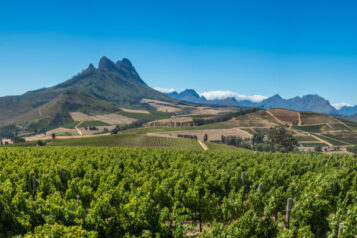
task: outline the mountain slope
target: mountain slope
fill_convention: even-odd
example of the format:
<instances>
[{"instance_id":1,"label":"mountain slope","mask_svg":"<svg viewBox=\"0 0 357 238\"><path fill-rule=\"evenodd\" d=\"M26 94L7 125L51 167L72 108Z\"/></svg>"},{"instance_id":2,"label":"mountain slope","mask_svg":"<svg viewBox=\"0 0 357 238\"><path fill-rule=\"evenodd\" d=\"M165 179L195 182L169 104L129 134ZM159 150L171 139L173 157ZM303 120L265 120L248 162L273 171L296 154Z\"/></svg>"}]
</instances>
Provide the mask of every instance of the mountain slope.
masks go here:
<instances>
[{"instance_id":1,"label":"mountain slope","mask_svg":"<svg viewBox=\"0 0 357 238\"><path fill-rule=\"evenodd\" d=\"M357 105L355 106L345 106L343 107L339 110L338 111L339 114L348 116L357 115Z\"/></svg>"},{"instance_id":2,"label":"mountain slope","mask_svg":"<svg viewBox=\"0 0 357 238\"><path fill-rule=\"evenodd\" d=\"M295 97L287 100L282 98L278 94L262 101L258 105L266 109L273 108L280 108L292 110L303 111L310 111L319 113L332 114L336 114L336 109L325 99L317 95L306 95L302 97Z\"/></svg>"},{"instance_id":3,"label":"mountain slope","mask_svg":"<svg viewBox=\"0 0 357 238\"><path fill-rule=\"evenodd\" d=\"M45 88L28 92L19 96L0 97L0 125L5 125L11 123L26 123L30 121L46 118L52 118L58 113L65 115L71 110L75 110L85 112L97 113L119 111L120 106L135 108L148 108L148 104L140 104L141 99L146 98L172 102L174 100L163 94L149 87L141 78L131 63L128 59L124 59L115 63L105 57L102 57L96 69L91 63L88 68L72 78L62 83L50 88Z\"/></svg>"}]
</instances>

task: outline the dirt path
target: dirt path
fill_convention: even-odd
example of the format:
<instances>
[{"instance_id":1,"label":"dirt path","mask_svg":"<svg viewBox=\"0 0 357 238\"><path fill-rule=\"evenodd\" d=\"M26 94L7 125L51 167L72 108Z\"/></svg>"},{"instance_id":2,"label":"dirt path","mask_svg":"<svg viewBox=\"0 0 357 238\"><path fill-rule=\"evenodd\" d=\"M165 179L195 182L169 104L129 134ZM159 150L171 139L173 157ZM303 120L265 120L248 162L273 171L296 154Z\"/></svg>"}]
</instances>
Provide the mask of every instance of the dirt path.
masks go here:
<instances>
[{"instance_id":1,"label":"dirt path","mask_svg":"<svg viewBox=\"0 0 357 238\"><path fill-rule=\"evenodd\" d=\"M268 110L265 111L274 119L274 120L280 124L286 125L285 124L287 123L284 123L274 115Z\"/></svg>"},{"instance_id":2,"label":"dirt path","mask_svg":"<svg viewBox=\"0 0 357 238\"><path fill-rule=\"evenodd\" d=\"M208 149L207 145L203 142L199 140L198 141L199 145L200 144L204 151L207 151Z\"/></svg>"},{"instance_id":3,"label":"dirt path","mask_svg":"<svg viewBox=\"0 0 357 238\"><path fill-rule=\"evenodd\" d=\"M38 110L38 114L39 112L40 117L42 117L42 113L41 108L43 107L39 107Z\"/></svg>"},{"instance_id":4,"label":"dirt path","mask_svg":"<svg viewBox=\"0 0 357 238\"><path fill-rule=\"evenodd\" d=\"M328 145L329 146L333 147L335 145L333 145L325 140L322 139L312 134L310 134L312 137L323 143Z\"/></svg>"},{"instance_id":5,"label":"dirt path","mask_svg":"<svg viewBox=\"0 0 357 238\"><path fill-rule=\"evenodd\" d=\"M79 130L78 126L82 124L84 122L82 121L78 123L75 127L76 130L80 136L83 136L82 132Z\"/></svg>"},{"instance_id":6,"label":"dirt path","mask_svg":"<svg viewBox=\"0 0 357 238\"><path fill-rule=\"evenodd\" d=\"M301 126L302 125L301 116L300 112L296 112L298 113L298 126Z\"/></svg>"},{"instance_id":7,"label":"dirt path","mask_svg":"<svg viewBox=\"0 0 357 238\"><path fill-rule=\"evenodd\" d=\"M246 134L249 139L250 137L251 139L252 135L246 131L239 128L232 128L234 129L241 133Z\"/></svg>"}]
</instances>

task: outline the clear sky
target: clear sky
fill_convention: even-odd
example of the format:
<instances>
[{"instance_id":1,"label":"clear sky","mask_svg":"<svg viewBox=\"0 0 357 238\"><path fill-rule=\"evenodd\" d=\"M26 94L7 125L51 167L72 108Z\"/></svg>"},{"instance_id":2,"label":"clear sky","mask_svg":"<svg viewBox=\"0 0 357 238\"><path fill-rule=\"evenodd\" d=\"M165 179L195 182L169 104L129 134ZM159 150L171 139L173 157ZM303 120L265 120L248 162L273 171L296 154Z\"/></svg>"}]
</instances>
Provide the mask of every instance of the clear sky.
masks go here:
<instances>
[{"instance_id":1,"label":"clear sky","mask_svg":"<svg viewBox=\"0 0 357 238\"><path fill-rule=\"evenodd\" d=\"M285 98L310 94L318 94L328 99L333 103L344 103L357 104L357 1L299 0L221 1L169 0L81 1L77 0L25 1L12 0L0 2L0 96L20 94L28 90L51 86L70 78L92 63L96 65L100 57L104 55L114 60L126 57L130 59L143 79L152 87L171 88L179 90L193 88L201 92L220 90L227 90L246 95L255 94L269 96L278 93Z\"/></svg>"}]
</instances>

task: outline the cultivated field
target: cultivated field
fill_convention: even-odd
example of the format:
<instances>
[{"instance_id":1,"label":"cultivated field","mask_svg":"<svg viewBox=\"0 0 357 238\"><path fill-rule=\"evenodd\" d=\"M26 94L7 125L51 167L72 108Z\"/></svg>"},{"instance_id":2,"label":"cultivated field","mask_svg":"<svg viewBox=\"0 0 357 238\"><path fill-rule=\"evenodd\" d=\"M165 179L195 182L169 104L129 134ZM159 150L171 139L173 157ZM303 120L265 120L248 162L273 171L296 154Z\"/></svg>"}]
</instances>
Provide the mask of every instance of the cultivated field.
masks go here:
<instances>
[{"instance_id":1,"label":"cultivated field","mask_svg":"<svg viewBox=\"0 0 357 238\"><path fill-rule=\"evenodd\" d=\"M116 114L115 113L99 115L90 116L80 112L71 112L70 114L73 120L76 121L101 121L110 125L127 124L129 124L136 121L136 119L126 117L122 115Z\"/></svg>"},{"instance_id":2,"label":"cultivated field","mask_svg":"<svg viewBox=\"0 0 357 238\"><path fill-rule=\"evenodd\" d=\"M302 124L300 116L300 113L296 111L293 111L281 109L270 109L266 111L271 114L279 123L289 125L289 126L296 125L300 125Z\"/></svg>"},{"instance_id":3,"label":"cultivated field","mask_svg":"<svg viewBox=\"0 0 357 238\"><path fill-rule=\"evenodd\" d=\"M199 238L228 237L260 237L264 238L287 237L297 234L301 237L337 237L338 232L344 237L357 237L357 202L354 196L357 184L357 165L355 156L339 155L260 153L241 150L226 152L205 152L200 150L111 148L105 147L48 147L42 148L0 148L0 173L7 176L0 176L0 204L1 208L0 233L2 237L168 237L184 238L193 235ZM154 147L164 143L163 138L159 138ZM183 143L196 142L182 139ZM343 222L343 229L338 229Z\"/></svg>"},{"instance_id":4,"label":"cultivated field","mask_svg":"<svg viewBox=\"0 0 357 238\"><path fill-rule=\"evenodd\" d=\"M146 110L137 110L124 108L120 108L122 111L132 113L148 114L150 114L150 112Z\"/></svg>"},{"instance_id":5,"label":"cultivated field","mask_svg":"<svg viewBox=\"0 0 357 238\"><path fill-rule=\"evenodd\" d=\"M252 136L252 135L243 130L242 130L238 128L235 128L231 129L217 129L195 130L182 130L178 131L162 132L155 132L149 133L146 135L153 136L175 137L179 135L190 135L197 136L198 140L203 140L203 139L206 133L208 137L208 141L221 141L222 135L225 136L235 136L240 137L244 139L253 137Z\"/></svg>"}]
</instances>

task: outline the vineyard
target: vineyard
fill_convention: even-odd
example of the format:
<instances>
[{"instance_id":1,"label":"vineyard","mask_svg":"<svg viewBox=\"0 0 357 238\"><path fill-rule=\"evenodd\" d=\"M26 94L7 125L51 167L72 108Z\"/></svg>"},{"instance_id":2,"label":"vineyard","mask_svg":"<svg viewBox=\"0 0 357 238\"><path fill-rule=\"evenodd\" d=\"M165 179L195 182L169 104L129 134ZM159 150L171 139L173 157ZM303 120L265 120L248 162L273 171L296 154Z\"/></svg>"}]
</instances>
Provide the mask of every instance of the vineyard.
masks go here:
<instances>
[{"instance_id":1,"label":"vineyard","mask_svg":"<svg viewBox=\"0 0 357 238\"><path fill-rule=\"evenodd\" d=\"M356 157L350 155L292 154L246 152L242 151L220 152L209 152L172 149L150 149L91 147L46 147L42 148L0 148L0 237L185 237L189 236L202 237L357 237L357 168Z\"/></svg>"}]
</instances>

